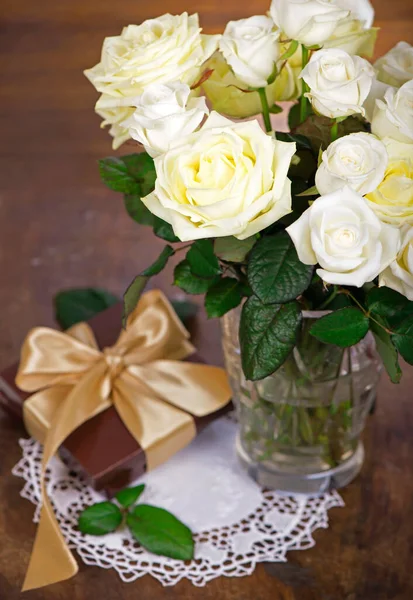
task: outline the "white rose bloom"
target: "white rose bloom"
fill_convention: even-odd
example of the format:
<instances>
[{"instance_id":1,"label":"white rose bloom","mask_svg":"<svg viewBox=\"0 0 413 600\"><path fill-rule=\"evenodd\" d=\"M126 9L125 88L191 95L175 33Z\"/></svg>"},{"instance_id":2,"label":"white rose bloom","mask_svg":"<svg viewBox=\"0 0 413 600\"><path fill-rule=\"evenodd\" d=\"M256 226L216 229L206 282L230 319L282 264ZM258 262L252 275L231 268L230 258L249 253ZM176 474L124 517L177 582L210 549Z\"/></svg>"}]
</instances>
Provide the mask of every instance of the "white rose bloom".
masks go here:
<instances>
[{"instance_id":1,"label":"white rose bloom","mask_svg":"<svg viewBox=\"0 0 413 600\"><path fill-rule=\"evenodd\" d=\"M317 171L315 182L320 195L324 195L339 189L347 185L360 194L364 195L375 190L383 180L388 163L388 156L385 145L373 135L361 132L352 134L339 138L334 142L323 152L322 161Z\"/></svg>"},{"instance_id":2,"label":"white rose bloom","mask_svg":"<svg viewBox=\"0 0 413 600\"><path fill-rule=\"evenodd\" d=\"M389 137L401 142L413 143L413 80L406 83L397 90L392 87L388 88L384 96L383 100L377 99L371 126L372 132L380 138Z\"/></svg>"},{"instance_id":3,"label":"white rose bloom","mask_svg":"<svg viewBox=\"0 0 413 600\"><path fill-rule=\"evenodd\" d=\"M166 151L174 140L194 132L201 124L204 118L209 112L204 97L196 98L190 98L191 91L188 85L178 82L167 84L153 84L147 87L141 96L135 102L136 108L131 117L122 124L129 130L130 137L144 145L146 151L153 157L157 156Z\"/></svg>"},{"instance_id":4,"label":"white rose bloom","mask_svg":"<svg viewBox=\"0 0 413 600\"><path fill-rule=\"evenodd\" d=\"M413 79L413 46L401 40L393 49L376 61L374 66L376 70L378 80L392 86L399 87Z\"/></svg>"},{"instance_id":5,"label":"white rose bloom","mask_svg":"<svg viewBox=\"0 0 413 600\"><path fill-rule=\"evenodd\" d=\"M321 45L332 35L339 21L345 18L350 14L349 10L343 9L334 2L330 0L272 0L270 14L278 28L289 38L298 41L306 46Z\"/></svg>"},{"instance_id":6,"label":"white rose bloom","mask_svg":"<svg viewBox=\"0 0 413 600\"><path fill-rule=\"evenodd\" d=\"M235 123L212 111L201 130L177 141L166 153L155 159L157 177L154 192L142 199L146 207L154 214L171 224L177 237L183 241L214 237L231 236L244 239L253 235L277 221L291 211L291 183L287 177L291 159L295 152L295 144L281 142L265 134L256 120Z\"/></svg>"},{"instance_id":7,"label":"white rose bloom","mask_svg":"<svg viewBox=\"0 0 413 600\"><path fill-rule=\"evenodd\" d=\"M371 89L369 95L365 101L363 106L365 110L365 117L370 124L372 122L377 100L383 100L386 93L388 89L393 87L387 84L379 81L376 76L373 81Z\"/></svg>"},{"instance_id":8,"label":"white rose bloom","mask_svg":"<svg viewBox=\"0 0 413 600\"><path fill-rule=\"evenodd\" d=\"M400 235L399 230L381 222L362 197L349 187L345 187L330 194L319 197L287 231L294 242L299 258L305 264L312 265L319 264L321 268L316 273L327 283L360 287L376 278L397 256L400 246Z\"/></svg>"},{"instance_id":9,"label":"white rose bloom","mask_svg":"<svg viewBox=\"0 0 413 600\"><path fill-rule=\"evenodd\" d=\"M113 147L116 148L129 138L128 129L121 125L133 112L132 103L127 99L133 99L142 94L148 85L155 83L170 83L178 80L191 86L201 77L205 62L217 49L220 35L202 35L197 14L191 16L185 13L177 16L166 14L158 18L146 20L140 25L130 25L124 28L119 36L108 37L104 40L100 62L92 68L85 71L85 75L102 95L95 107L96 112L105 119L103 125L111 125L110 133L114 138Z\"/></svg>"},{"instance_id":10,"label":"white rose bloom","mask_svg":"<svg viewBox=\"0 0 413 600\"><path fill-rule=\"evenodd\" d=\"M260 88L268 86L268 80L274 71L275 64L280 54L280 47L279 43L280 31L275 29L272 19L265 16L254 16L249 18L229 22L219 43L219 48L238 79L246 85L253 88Z\"/></svg>"},{"instance_id":11,"label":"white rose bloom","mask_svg":"<svg viewBox=\"0 0 413 600\"><path fill-rule=\"evenodd\" d=\"M311 90L306 95L310 100L315 111L320 114L333 119L359 113L364 116L365 112L363 105L370 91L374 77L374 70L369 62L359 56L350 56L347 52L337 49L328 49L315 52L302 72L301 76Z\"/></svg>"},{"instance_id":12,"label":"white rose bloom","mask_svg":"<svg viewBox=\"0 0 413 600\"><path fill-rule=\"evenodd\" d=\"M350 10L353 18L358 20L362 22L364 27L368 29L372 27L374 20L375 12L373 6L369 0L336 0L337 5L344 9Z\"/></svg>"},{"instance_id":13,"label":"white rose bloom","mask_svg":"<svg viewBox=\"0 0 413 600\"><path fill-rule=\"evenodd\" d=\"M101 61L94 67L85 71L86 76L98 91L117 97L135 97L143 93L144 89L151 83L167 83L179 80L191 86L201 75L203 63L210 57L217 48L220 36L203 35L199 26L199 18L197 14L189 16L186 12L180 15L166 14L158 18L146 20L141 25L130 25L124 28L119 36L107 37L103 42Z\"/></svg>"},{"instance_id":14,"label":"white rose bloom","mask_svg":"<svg viewBox=\"0 0 413 600\"><path fill-rule=\"evenodd\" d=\"M381 275L379 279L379 285L388 287L404 295L411 301L413 301L413 227L405 225L401 231L401 248L397 257Z\"/></svg>"}]
</instances>

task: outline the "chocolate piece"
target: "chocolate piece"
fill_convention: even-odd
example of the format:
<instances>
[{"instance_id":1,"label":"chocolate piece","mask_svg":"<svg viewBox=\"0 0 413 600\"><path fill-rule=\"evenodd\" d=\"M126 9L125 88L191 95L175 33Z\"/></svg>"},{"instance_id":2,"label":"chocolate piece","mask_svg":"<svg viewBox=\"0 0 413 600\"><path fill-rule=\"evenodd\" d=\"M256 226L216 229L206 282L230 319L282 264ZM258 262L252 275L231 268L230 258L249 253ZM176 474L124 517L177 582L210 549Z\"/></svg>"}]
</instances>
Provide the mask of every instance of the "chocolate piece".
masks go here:
<instances>
[{"instance_id":1,"label":"chocolate piece","mask_svg":"<svg viewBox=\"0 0 413 600\"><path fill-rule=\"evenodd\" d=\"M110 497L146 471L145 453L130 433L117 414L116 409L112 406L82 425L68 437L64 444L64 450L74 457L87 474L91 484L97 490L104 490ZM97 315L88 322L94 332L100 348L114 345L118 337L121 324L122 304L117 304ZM24 400L30 395L18 389L14 382L18 367L17 363L0 373L0 405L11 414L21 419ZM198 432L214 420L227 413L233 407L229 404L215 413L204 417L194 417L196 428ZM194 355L187 359L193 362L204 362L199 355Z\"/></svg>"}]
</instances>

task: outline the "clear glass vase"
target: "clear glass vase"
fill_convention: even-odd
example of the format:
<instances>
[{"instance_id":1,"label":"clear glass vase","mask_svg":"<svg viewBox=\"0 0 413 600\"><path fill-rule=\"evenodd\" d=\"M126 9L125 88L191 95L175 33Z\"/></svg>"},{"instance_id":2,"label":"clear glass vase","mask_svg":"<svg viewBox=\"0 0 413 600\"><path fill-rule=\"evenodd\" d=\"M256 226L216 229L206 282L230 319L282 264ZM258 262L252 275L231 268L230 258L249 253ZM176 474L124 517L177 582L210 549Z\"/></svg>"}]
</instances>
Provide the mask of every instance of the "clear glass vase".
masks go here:
<instances>
[{"instance_id":1,"label":"clear glass vase","mask_svg":"<svg viewBox=\"0 0 413 600\"><path fill-rule=\"evenodd\" d=\"M302 329L296 346L284 365L272 375L259 381L246 381L242 371L238 335L241 308L224 315L222 319L222 331L223 349L239 423L237 446L238 455L251 476L262 486L290 492L316 494L347 485L360 471L364 458L364 450L360 437L376 397L376 390L383 365L376 352L374 338L370 333L356 346L345 349L319 342L308 331L315 320L327 312L304 312Z\"/></svg>"}]
</instances>

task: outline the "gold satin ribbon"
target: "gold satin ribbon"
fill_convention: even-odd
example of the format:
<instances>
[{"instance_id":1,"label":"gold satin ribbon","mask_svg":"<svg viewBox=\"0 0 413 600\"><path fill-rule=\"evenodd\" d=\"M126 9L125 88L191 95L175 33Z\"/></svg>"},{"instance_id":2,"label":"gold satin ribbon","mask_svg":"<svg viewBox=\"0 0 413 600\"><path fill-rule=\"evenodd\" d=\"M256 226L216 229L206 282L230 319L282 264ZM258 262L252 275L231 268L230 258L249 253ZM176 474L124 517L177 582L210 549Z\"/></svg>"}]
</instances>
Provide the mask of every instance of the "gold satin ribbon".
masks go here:
<instances>
[{"instance_id":1,"label":"gold satin ribbon","mask_svg":"<svg viewBox=\"0 0 413 600\"><path fill-rule=\"evenodd\" d=\"M33 589L70 578L77 573L78 566L61 533L45 490L44 475L47 464L68 436L83 423L109 407L113 403L123 422L146 453L147 469L152 469L188 444L197 433L193 416L206 416L228 404L231 394L225 372L220 368L181 361L193 352L194 348L188 340L189 336L167 299L160 291L150 291L143 295L114 346L99 351L92 329L85 323L80 323L64 333L44 327L34 328L28 335L23 345L16 383L23 391L36 392L24 402L24 419L28 432L44 444L41 483L43 506L23 590Z\"/></svg>"}]
</instances>

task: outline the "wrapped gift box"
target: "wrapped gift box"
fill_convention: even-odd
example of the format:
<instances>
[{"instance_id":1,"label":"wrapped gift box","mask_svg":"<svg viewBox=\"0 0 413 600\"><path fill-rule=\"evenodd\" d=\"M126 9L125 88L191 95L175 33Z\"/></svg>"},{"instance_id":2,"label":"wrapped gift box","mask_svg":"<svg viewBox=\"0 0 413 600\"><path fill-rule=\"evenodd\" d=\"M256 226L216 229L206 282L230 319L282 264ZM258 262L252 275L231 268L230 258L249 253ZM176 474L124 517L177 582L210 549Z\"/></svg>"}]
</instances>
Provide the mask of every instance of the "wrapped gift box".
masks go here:
<instances>
[{"instance_id":1,"label":"wrapped gift box","mask_svg":"<svg viewBox=\"0 0 413 600\"><path fill-rule=\"evenodd\" d=\"M82 425L68 437L64 444L64 448L81 466L86 473L92 486L97 490L103 490L110 496L127 486L146 471L145 453L123 423L113 405ZM116 342L120 330L122 305L117 304L97 315L88 322L93 330L100 348L111 346ZM23 415L23 402L30 396L17 388L14 382L18 366L18 362L0 373L0 404L6 411L20 419ZM199 432L212 421L230 411L232 406L228 405L212 414L204 417L194 417L197 431ZM194 362L203 362L202 353L191 356L188 360Z\"/></svg>"}]
</instances>

